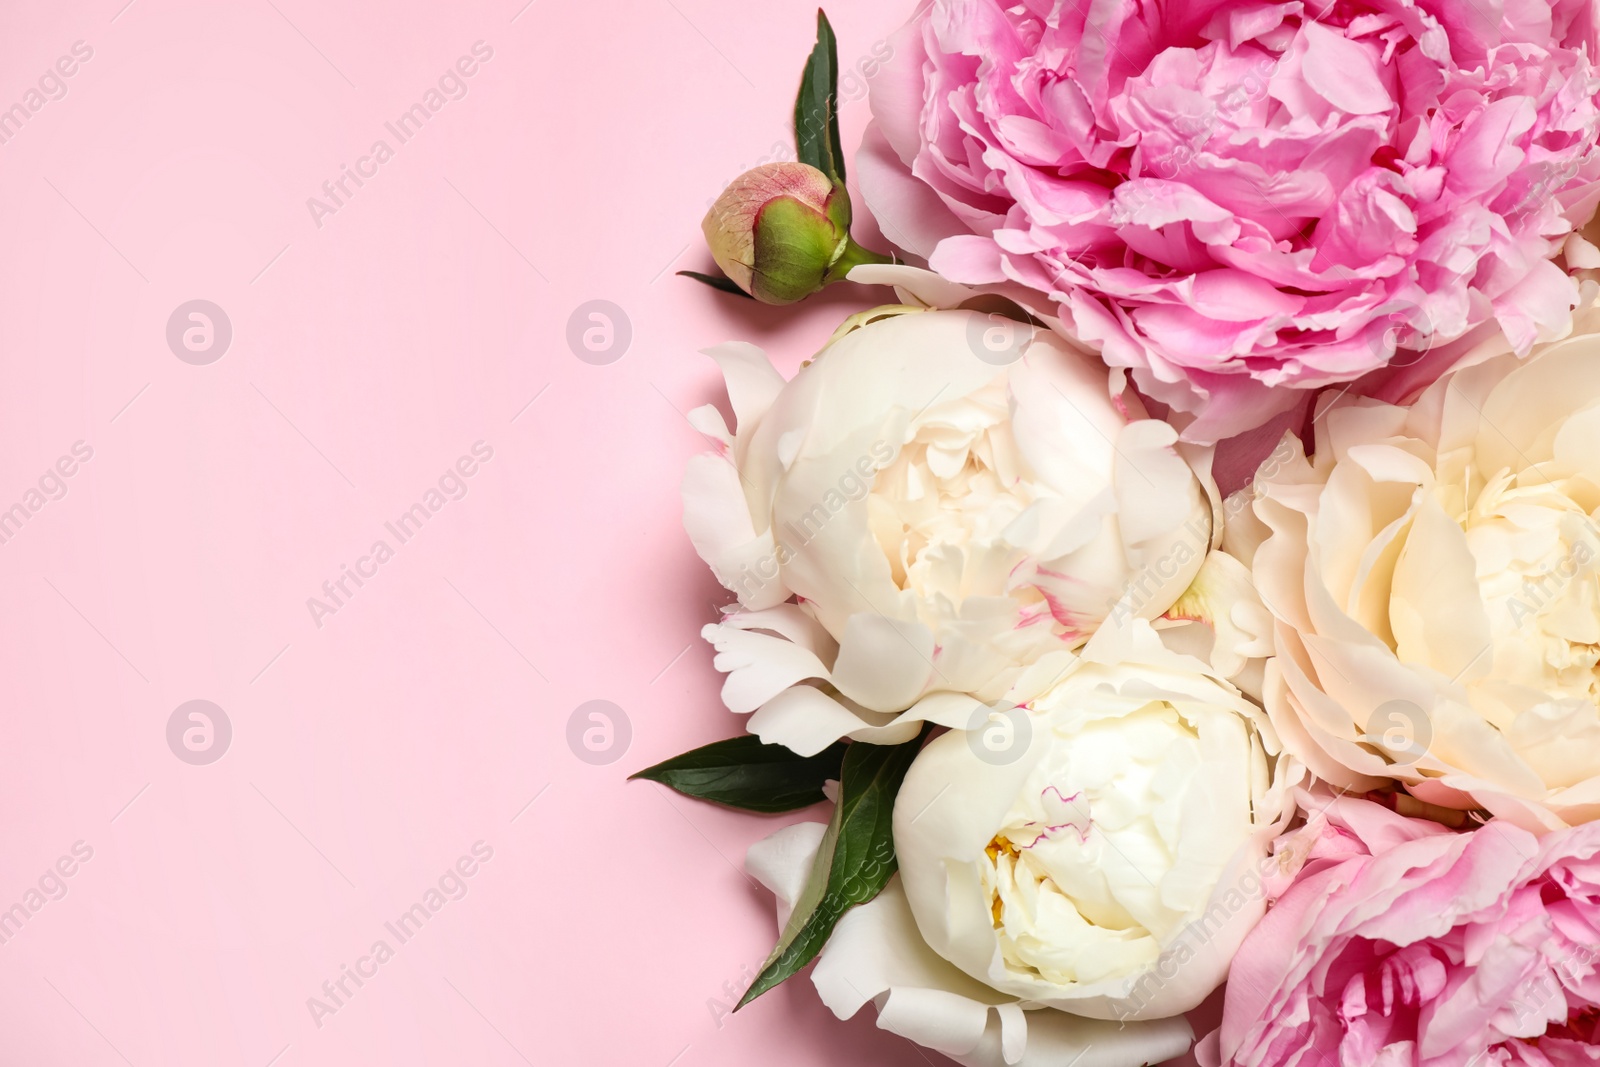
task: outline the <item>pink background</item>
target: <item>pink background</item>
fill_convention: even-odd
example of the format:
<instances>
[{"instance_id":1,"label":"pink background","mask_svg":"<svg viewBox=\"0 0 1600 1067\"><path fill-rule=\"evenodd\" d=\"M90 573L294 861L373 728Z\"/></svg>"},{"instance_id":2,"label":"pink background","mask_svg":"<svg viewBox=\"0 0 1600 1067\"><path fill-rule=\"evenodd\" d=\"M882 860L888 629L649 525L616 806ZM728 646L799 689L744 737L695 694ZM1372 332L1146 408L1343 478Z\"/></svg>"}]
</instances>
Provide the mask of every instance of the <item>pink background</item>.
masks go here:
<instances>
[{"instance_id":1,"label":"pink background","mask_svg":"<svg viewBox=\"0 0 1600 1067\"><path fill-rule=\"evenodd\" d=\"M0 108L10 107L81 40L94 54L2 145L0 508L38 506L0 548L5 714L0 910L51 893L0 948L0 1060L7 1064L244 1065L605 1063L686 1066L868 1062L894 1067L938 1060L874 1028L870 1012L838 1024L799 980L732 1018L718 1016L772 944L770 900L739 872L745 847L775 826L624 781L629 771L736 730L698 630L726 599L694 555L679 525L679 471L704 443L682 414L719 392L704 346L735 337L766 343L790 369L846 314L887 294L834 292L795 311L758 310L671 274L708 265L697 223L726 180L791 146L787 115L815 16L810 1L652 0L337 3L285 0L97 0L70 4L7 4L0 14ZM847 145L855 145L867 113L858 67L909 12L908 2L837 4ZM168 316L194 298L215 302L232 322L232 345L208 366L180 361L166 342ZM216 702L232 724L231 746L209 766L181 762L166 740L173 709L195 698ZM566 741L574 708L611 700L631 721L631 746L607 766L579 760ZM567 343L569 316L597 298L623 309L633 339L609 366L581 361ZM493 857L404 945L385 929L480 840ZM406 144L385 129L480 40L494 53ZM494 454L407 544L385 530L481 440ZM315 1020L307 1002L382 938L396 951L332 1013ZM334 611L315 620L307 604L382 538L395 553ZM383 138L394 153L319 220L306 203ZM39 480L80 441L94 454L63 481ZM60 881L45 875L77 845L93 856Z\"/></svg>"}]
</instances>

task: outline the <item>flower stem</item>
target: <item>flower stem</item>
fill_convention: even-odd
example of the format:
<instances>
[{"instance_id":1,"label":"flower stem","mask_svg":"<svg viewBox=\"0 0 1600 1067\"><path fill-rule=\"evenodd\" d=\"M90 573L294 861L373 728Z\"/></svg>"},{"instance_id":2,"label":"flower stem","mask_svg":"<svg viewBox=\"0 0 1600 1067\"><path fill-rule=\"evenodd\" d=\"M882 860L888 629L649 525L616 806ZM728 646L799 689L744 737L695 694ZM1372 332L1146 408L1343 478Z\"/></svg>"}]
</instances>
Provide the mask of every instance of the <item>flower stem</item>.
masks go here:
<instances>
[{"instance_id":1,"label":"flower stem","mask_svg":"<svg viewBox=\"0 0 1600 1067\"><path fill-rule=\"evenodd\" d=\"M824 285L845 280L850 270L859 265L868 264L887 264L895 262L893 257L874 252L857 244L852 237L847 236L844 250L834 262L824 279Z\"/></svg>"}]
</instances>

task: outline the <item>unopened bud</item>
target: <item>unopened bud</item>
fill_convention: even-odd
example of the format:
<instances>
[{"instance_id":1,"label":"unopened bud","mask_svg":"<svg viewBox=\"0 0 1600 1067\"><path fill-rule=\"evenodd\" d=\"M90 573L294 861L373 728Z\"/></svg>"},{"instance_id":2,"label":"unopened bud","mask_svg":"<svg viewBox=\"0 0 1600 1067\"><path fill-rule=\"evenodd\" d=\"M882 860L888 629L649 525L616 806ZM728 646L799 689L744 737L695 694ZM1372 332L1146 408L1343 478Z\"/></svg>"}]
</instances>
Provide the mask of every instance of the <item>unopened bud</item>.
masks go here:
<instances>
[{"instance_id":1,"label":"unopened bud","mask_svg":"<svg viewBox=\"0 0 1600 1067\"><path fill-rule=\"evenodd\" d=\"M714 259L729 279L760 302L779 305L793 303L844 277L851 267L866 262L888 262L887 258L864 250L850 239L851 205L847 192L816 168L799 162L774 162L746 172L728 186L706 215L702 227Z\"/></svg>"}]
</instances>

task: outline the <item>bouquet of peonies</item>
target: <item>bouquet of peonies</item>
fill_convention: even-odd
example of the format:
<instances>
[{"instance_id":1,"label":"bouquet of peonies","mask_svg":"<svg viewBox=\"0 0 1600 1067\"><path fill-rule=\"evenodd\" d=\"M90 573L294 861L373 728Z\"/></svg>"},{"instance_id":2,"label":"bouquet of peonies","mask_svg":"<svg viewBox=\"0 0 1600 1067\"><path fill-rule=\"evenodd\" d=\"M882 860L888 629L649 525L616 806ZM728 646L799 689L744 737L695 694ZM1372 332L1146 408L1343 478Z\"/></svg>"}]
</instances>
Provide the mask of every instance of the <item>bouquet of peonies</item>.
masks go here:
<instances>
[{"instance_id":1,"label":"bouquet of peonies","mask_svg":"<svg viewBox=\"0 0 1600 1067\"><path fill-rule=\"evenodd\" d=\"M694 275L725 292L786 304L837 281L894 287L899 302L856 313L791 381L747 343L710 349L726 382L733 426L712 406L692 416L716 449L691 461L683 484L684 522L696 550L737 600L704 632L746 733L639 772L688 796L767 814L832 802L830 821L789 824L751 850L746 868L778 898L779 941L740 1006L810 965L818 995L842 1019L873 1002L879 1026L968 1065L1139 1067L1189 1051L1203 1064L1471 1067L1600 1063L1600 310L1595 309L1600 250L1581 234L1600 201L1600 19L1591 0L1329 0L1307 3L932 0L895 36L870 89L874 120L855 159L861 193L896 255L857 245L836 114L836 43L823 17L794 111L798 161L768 164L732 183L704 221L719 275ZM1220 1026L1198 1040L1186 1015L1222 988Z\"/></svg>"}]
</instances>

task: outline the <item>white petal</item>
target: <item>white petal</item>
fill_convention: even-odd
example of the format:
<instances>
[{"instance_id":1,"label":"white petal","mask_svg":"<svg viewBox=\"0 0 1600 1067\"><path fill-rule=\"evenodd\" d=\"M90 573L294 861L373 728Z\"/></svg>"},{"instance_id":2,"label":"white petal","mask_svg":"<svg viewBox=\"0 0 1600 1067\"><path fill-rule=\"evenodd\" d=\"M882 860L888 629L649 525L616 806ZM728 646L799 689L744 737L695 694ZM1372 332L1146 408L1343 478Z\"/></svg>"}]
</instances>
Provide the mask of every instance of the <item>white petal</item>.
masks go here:
<instances>
[{"instance_id":1,"label":"white petal","mask_svg":"<svg viewBox=\"0 0 1600 1067\"><path fill-rule=\"evenodd\" d=\"M990 1012L989 1005L945 990L901 986L893 988L883 997L877 1021L880 1028L899 1035L927 1048L953 1056L972 1050L986 1027Z\"/></svg>"},{"instance_id":2,"label":"white petal","mask_svg":"<svg viewBox=\"0 0 1600 1067\"><path fill-rule=\"evenodd\" d=\"M1213 636L1209 657L1212 666L1222 677L1231 678L1243 670L1248 660L1270 656L1273 650L1272 618L1256 592L1247 568L1235 558L1222 552L1209 553L1194 581L1168 612L1168 617L1192 620L1212 628Z\"/></svg>"},{"instance_id":3,"label":"white petal","mask_svg":"<svg viewBox=\"0 0 1600 1067\"><path fill-rule=\"evenodd\" d=\"M1037 476L1079 509L1110 487L1115 443L1126 422L1109 401L1108 373L1103 365L1054 344L1054 334L1042 333L1012 370L1013 428L1019 450Z\"/></svg>"},{"instance_id":4,"label":"white petal","mask_svg":"<svg viewBox=\"0 0 1600 1067\"><path fill-rule=\"evenodd\" d=\"M1564 258L1569 269L1587 269L1600 268L1600 249L1575 232L1568 235L1563 247Z\"/></svg>"},{"instance_id":5,"label":"white petal","mask_svg":"<svg viewBox=\"0 0 1600 1067\"><path fill-rule=\"evenodd\" d=\"M1485 651L1490 645L1490 624L1479 593L1474 560L1463 530L1430 498L1418 508L1410 534L1396 564L1390 602L1390 621L1396 641L1396 652L1403 662L1429 666L1451 680L1459 679L1471 669L1487 670Z\"/></svg>"},{"instance_id":6,"label":"white petal","mask_svg":"<svg viewBox=\"0 0 1600 1067\"><path fill-rule=\"evenodd\" d=\"M692 426L701 433L731 448L734 441L734 436L727 426L721 411L711 404L707 404L691 409L686 417Z\"/></svg>"},{"instance_id":7,"label":"white petal","mask_svg":"<svg viewBox=\"0 0 1600 1067\"><path fill-rule=\"evenodd\" d=\"M1013 1061L1002 1056L1003 1038L1000 1018L992 1020L981 1043L967 1054L951 1057L966 1067L1140 1067L1147 1064L1158 1064L1182 1055L1193 1043L1193 1031L1184 1016L1149 1021L1124 1023L1085 1019L1058 1011L1043 1009L1027 1012L1026 1048L1021 1058Z\"/></svg>"},{"instance_id":8,"label":"white petal","mask_svg":"<svg viewBox=\"0 0 1600 1067\"><path fill-rule=\"evenodd\" d=\"M685 528L700 557L708 564L719 581L750 608L771 607L788 599L791 593L784 582L777 561L776 546L770 533L756 533L737 468L724 457L705 453L689 459L681 487Z\"/></svg>"},{"instance_id":9,"label":"white petal","mask_svg":"<svg viewBox=\"0 0 1600 1067\"><path fill-rule=\"evenodd\" d=\"M897 712L911 705L937 677L933 663L935 639L928 627L919 622L906 622L871 613L857 613L849 618L840 637L839 652L832 671L832 683L846 696L869 709L886 712Z\"/></svg>"},{"instance_id":10,"label":"white petal","mask_svg":"<svg viewBox=\"0 0 1600 1067\"><path fill-rule=\"evenodd\" d=\"M1060 1067L1072 1063L1114 1067L1139 1067L1181 1055L1192 1041L1192 1032L1183 1017L1140 1023L1089 1020L1049 1009L1022 1011L1017 1002L969 978L933 953L922 939L897 878L871 902L845 913L818 962L811 978L825 1004L840 1018L852 1018L870 999L879 1005L878 1025L971 1067Z\"/></svg>"},{"instance_id":11,"label":"white petal","mask_svg":"<svg viewBox=\"0 0 1600 1067\"><path fill-rule=\"evenodd\" d=\"M725 623L708 625L702 629L702 637L713 644L717 652L714 661L715 668L728 674L722 690L722 698L731 711L742 714L753 711L796 683L809 678L827 678L827 667L810 651L782 637L747 630Z\"/></svg>"},{"instance_id":12,"label":"white petal","mask_svg":"<svg viewBox=\"0 0 1600 1067\"><path fill-rule=\"evenodd\" d=\"M781 391L785 381L760 348L750 343L734 342L707 349L703 352L715 360L723 373L729 398L736 420L736 432L742 438L748 438Z\"/></svg>"},{"instance_id":13,"label":"white petal","mask_svg":"<svg viewBox=\"0 0 1600 1067\"><path fill-rule=\"evenodd\" d=\"M818 848L826 830L826 823L800 822L783 828L751 846L747 851L744 865L747 873L775 895L777 903L777 926L781 931L787 923L795 902L803 890Z\"/></svg>"},{"instance_id":14,"label":"white petal","mask_svg":"<svg viewBox=\"0 0 1600 1067\"><path fill-rule=\"evenodd\" d=\"M1154 420L1143 420L1127 424L1117 439L1117 461L1115 467L1119 520L1124 536L1132 545L1162 538L1179 528L1194 513L1204 514L1199 485L1191 468L1176 452L1177 433L1168 425ZM1206 524L1206 538L1209 545L1209 524Z\"/></svg>"},{"instance_id":15,"label":"white petal","mask_svg":"<svg viewBox=\"0 0 1600 1067\"><path fill-rule=\"evenodd\" d=\"M868 725L862 718L816 687L798 684L781 692L762 704L747 723L747 729L767 744L780 744L803 756L815 755L842 738L853 735Z\"/></svg>"},{"instance_id":16,"label":"white petal","mask_svg":"<svg viewBox=\"0 0 1600 1067\"><path fill-rule=\"evenodd\" d=\"M726 616L722 621L726 625L747 630L765 630L779 635L812 652L825 661L831 661L837 650L837 644L827 632L801 605L786 603L768 609L737 612Z\"/></svg>"}]
</instances>

